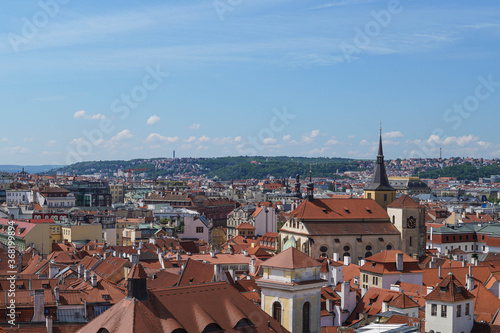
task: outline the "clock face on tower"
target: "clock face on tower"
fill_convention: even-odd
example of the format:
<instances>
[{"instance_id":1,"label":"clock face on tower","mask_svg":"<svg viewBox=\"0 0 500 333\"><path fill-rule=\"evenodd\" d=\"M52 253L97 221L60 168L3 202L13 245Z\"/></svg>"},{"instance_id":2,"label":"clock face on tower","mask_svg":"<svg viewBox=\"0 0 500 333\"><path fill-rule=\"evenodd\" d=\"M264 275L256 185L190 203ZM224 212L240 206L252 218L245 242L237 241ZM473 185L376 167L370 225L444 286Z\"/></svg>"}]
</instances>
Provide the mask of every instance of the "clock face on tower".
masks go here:
<instances>
[{"instance_id":1,"label":"clock face on tower","mask_svg":"<svg viewBox=\"0 0 500 333\"><path fill-rule=\"evenodd\" d=\"M412 229L416 228L416 219L412 216L410 216L407 220L407 228Z\"/></svg>"}]
</instances>

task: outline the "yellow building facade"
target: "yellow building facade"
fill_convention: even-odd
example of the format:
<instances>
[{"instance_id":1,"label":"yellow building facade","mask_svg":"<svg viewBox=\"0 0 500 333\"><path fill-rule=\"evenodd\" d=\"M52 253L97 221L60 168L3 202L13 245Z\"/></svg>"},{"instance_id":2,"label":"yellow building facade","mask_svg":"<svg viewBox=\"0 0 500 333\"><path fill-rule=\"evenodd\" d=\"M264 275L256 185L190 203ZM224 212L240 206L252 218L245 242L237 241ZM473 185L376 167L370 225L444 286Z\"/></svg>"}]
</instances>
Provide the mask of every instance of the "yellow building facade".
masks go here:
<instances>
[{"instance_id":1,"label":"yellow building facade","mask_svg":"<svg viewBox=\"0 0 500 333\"><path fill-rule=\"evenodd\" d=\"M291 247L272 258L262 263L263 271L263 277L256 282L261 289L261 308L291 332L321 332L321 288L327 282L320 278L320 272L321 264L295 248Z\"/></svg>"}]
</instances>

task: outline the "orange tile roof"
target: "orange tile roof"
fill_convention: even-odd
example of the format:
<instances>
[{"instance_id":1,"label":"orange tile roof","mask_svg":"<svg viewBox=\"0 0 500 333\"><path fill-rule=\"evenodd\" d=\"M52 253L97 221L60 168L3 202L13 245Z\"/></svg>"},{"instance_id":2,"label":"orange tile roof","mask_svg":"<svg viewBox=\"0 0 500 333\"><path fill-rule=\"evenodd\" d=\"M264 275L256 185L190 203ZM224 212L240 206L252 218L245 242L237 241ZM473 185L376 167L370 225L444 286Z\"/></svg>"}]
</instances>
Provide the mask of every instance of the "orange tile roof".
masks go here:
<instances>
[{"instance_id":1,"label":"orange tile roof","mask_svg":"<svg viewBox=\"0 0 500 333\"><path fill-rule=\"evenodd\" d=\"M401 293L400 295L395 298L390 302L387 304L390 306L402 309L412 308L415 307L420 307L418 306L420 305L407 295L405 293Z\"/></svg>"},{"instance_id":2,"label":"orange tile roof","mask_svg":"<svg viewBox=\"0 0 500 333\"><path fill-rule=\"evenodd\" d=\"M316 199L312 201L306 200L301 203L290 215L302 220L318 220L325 221L340 220L353 220L368 219L389 220L389 218L386 211L372 199L363 199L359 198L353 199L330 199Z\"/></svg>"},{"instance_id":3,"label":"orange tile roof","mask_svg":"<svg viewBox=\"0 0 500 333\"><path fill-rule=\"evenodd\" d=\"M147 275L144 269L140 263L133 265L133 266L129 273L127 277L129 279L147 279Z\"/></svg>"},{"instance_id":4,"label":"orange tile roof","mask_svg":"<svg viewBox=\"0 0 500 333\"><path fill-rule=\"evenodd\" d=\"M199 261L188 258L183 271L180 277L179 281L177 285L181 286L193 284L208 283L213 281L214 279L215 270L214 269L215 265L211 264L207 264Z\"/></svg>"},{"instance_id":5,"label":"orange tile roof","mask_svg":"<svg viewBox=\"0 0 500 333\"><path fill-rule=\"evenodd\" d=\"M402 195L402 196L387 206L387 207L392 208L397 208L416 207L414 208L420 207L420 205L408 195Z\"/></svg>"},{"instance_id":6,"label":"orange tile roof","mask_svg":"<svg viewBox=\"0 0 500 333\"><path fill-rule=\"evenodd\" d=\"M293 247L288 249L267 260L260 265L266 267L282 268L289 269L293 269L315 267L321 267L321 263L313 259L304 253L297 249Z\"/></svg>"},{"instance_id":7,"label":"orange tile roof","mask_svg":"<svg viewBox=\"0 0 500 333\"><path fill-rule=\"evenodd\" d=\"M453 274L448 274L438 285L434 290L425 297L426 301L429 300L448 302L454 302L461 301L469 299L473 299L474 297L458 280Z\"/></svg>"}]
</instances>

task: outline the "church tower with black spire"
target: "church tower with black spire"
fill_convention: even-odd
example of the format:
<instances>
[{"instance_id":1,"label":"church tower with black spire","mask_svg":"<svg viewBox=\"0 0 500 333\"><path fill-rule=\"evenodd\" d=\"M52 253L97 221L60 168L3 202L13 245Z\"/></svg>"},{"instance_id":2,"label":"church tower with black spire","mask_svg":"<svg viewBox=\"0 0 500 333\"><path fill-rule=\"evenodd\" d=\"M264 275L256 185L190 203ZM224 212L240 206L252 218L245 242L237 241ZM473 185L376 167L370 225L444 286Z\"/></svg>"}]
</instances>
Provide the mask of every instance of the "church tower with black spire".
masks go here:
<instances>
[{"instance_id":1,"label":"church tower with black spire","mask_svg":"<svg viewBox=\"0 0 500 333\"><path fill-rule=\"evenodd\" d=\"M390 185L386 171L384 162L384 158L382 144L382 130L380 127L380 133L379 146L377 160L372 179L370 183L364 189L364 198L373 199L381 206L386 209L389 204L396 200L396 190Z\"/></svg>"}]
</instances>

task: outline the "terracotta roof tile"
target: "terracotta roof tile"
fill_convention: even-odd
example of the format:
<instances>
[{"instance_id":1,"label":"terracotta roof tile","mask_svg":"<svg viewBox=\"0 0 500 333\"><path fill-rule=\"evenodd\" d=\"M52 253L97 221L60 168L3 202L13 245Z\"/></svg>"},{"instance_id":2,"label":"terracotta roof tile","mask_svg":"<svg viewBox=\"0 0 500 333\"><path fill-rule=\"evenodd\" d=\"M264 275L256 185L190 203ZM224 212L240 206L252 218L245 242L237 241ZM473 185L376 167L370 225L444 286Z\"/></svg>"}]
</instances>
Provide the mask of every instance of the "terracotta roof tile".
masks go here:
<instances>
[{"instance_id":1,"label":"terracotta roof tile","mask_svg":"<svg viewBox=\"0 0 500 333\"><path fill-rule=\"evenodd\" d=\"M148 277L141 264L140 263L138 264L134 264L127 277L129 279L147 279L147 277Z\"/></svg>"},{"instance_id":2,"label":"terracotta roof tile","mask_svg":"<svg viewBox=\"0 0 500 333\"><path fill-rule=\"evenodd\" d=\"M293 247L288 249L267 260L260 265L266 267L272 267L279 268L292 269L314 267L321 267L321 263L313 259L304 253Z\"/></svg>"},{"instance_id":3,"label":"terracotta roof tile","mask_svg":"<svg viewBox=\"0 0 500 333\"><path fill-rule=\"evenodd\" d=\"M448 274L438 285L435 289L424 298L427 300L441 301L448 302L454 302L461 301L474 298L474 297L458 280L453 274Z\"/></svg>"}]
</instances>

